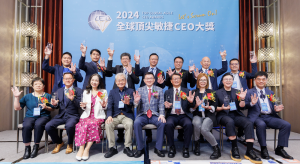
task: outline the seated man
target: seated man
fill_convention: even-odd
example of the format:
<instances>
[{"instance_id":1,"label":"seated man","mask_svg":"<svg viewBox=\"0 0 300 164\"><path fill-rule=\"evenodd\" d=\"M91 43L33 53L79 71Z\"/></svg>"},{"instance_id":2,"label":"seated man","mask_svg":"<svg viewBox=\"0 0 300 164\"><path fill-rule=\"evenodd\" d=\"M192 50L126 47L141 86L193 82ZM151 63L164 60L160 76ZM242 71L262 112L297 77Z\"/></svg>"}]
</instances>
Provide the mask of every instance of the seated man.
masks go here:
<instances>
[{"instance_id":1,"label":"seated man","mask_svg":"<svg viewBox=\"0 0 300 164\"><path fill-rule=\"evenodd\" d=\"M153 85L155 81L154 76L152 72L147 72L144 76L144 81L146 85L137 89L136 93L137 94L133 93L134 99L134 105L136 106L140 105L140 109L134 123L134 131L137 141L137 150L133 157L138 158L145 152L142 131L143 126L150 124L154 124L157 128L157 138L156 145L154 151L159 157L163 157L166 155L162 151L163 138L164 134L164 127L166 121L164 115L164 102L163 91L160 87Z\"/></svg>"},{"instance_id":2,"label":"seated man","mask_svg":"<svg viewBox=\"0 0 300 164\"><path fill-rule=\"evenodd\" d=\"M105 125L106 132L109 143L110 151L105 154L104 158L109 158L118 153L117 149L113 147L115 146L115 141L114 128L119 124L123 124L125 128L125 144L124 142L125 147L123 152L128 156L131 157L133 156L133 152L129 148L132 144L132 139L133 123L134 117L132 109L133 105L133 94L134 90L130 88L125 88L126 82L126 75L123 73L118 73L115 78L115 82L118 87L110 91L108 99L107 116L107 117Z\"/></svg>"},{"instance_id":3,"label":"seated man","mask_svg":"<svg viewBox=\"0 0 300 164\"><path fill-rule=\"evenodd\" d=\"M248 109L248 117L252 123L253 122L256 127L256 133L259 143L261 147L261 157L264 159L270 159L266 145L266 128L269 127L275 129L279 129L278 144L277 148L275 150L275 154L287 159L293 159L284 149L284 147L288 147L288 143L291 129L291 124L286 121L282 119L276 114L284 109L283 105L275 106L276 99L274 97L274 92L265 87L267 83L268 76L269 75L265 72L260 71L255 74L254 79L256 86L248 91L246 98L246 106Z\"/></svg>"},{"instance_id":4,"label":"seated man","mask_svg":"<svg viewBox=\"0 0 300 164\"><path fill-rule=\"evenodd\" d=\"M233 76L229 72L223 75L222 80L221 80L224 86L223 88L216 91L217 113L216 117L219 124L226 127L226 135L232 143L231 156L232 160L240 162L241 158L239 154L237 143L235 127L243 127L245 133L245 137L247 145L247 149L244 157L249 160L253 163L262 163L261 158L257 157L253 149L254 136L253 123L248 119L244 115L241 111L245 106L245 99L247 91L246 89L244 92L242 88L241 91L232 88L233 80Z\"/></svg>"},{"instance_id":5,"label":"seated man","mask_svg":"<svg viewBox=\"0 0 300 164\"><path fill-rule=\"evenodd\" d=\"M174 143L174 128L178 125L182 126L184 130L184 136L183 157L188 159L189 155L189 147L193 131L193 127L192 120L193 116L189 109L195 106L194 102L194 97L195 93L192 95L190 90L189 89L181 87L181 83L182 81L181 76L179 73L175 73L171 75L171 82L173 86L173 87L166 91L164 95L165 103L164 103L167 111L166 118L167 118L165 128L168 143L170 147L170 149L168 155L169 158L173 158L175 156L176 152L175 146Z\"/></svg>"},{"instance_id":6,"label":"seated man","mask_svg":"<svg viewBox=\"0 0 300 164\"><path fill-rule=\"evenodd\" d=\"M50 121L46 124L45 128L47 132L50 136L53 142L53 143L57 144L55 148L52 152L52 154L59 153L60 149L64 144L61 137L58 136L58 133L57 126L64 124L65 124L65 128L67 132L68 138L68 145L66 150L66 154L72 153L73 149L73 140L75 133L75 125L78 123L80 115L79 116L78 108L80 108L80 103L82 91L80 88L74 87L72 85L75 80L73 74L68 72L63 75L63 82L66 86L57 90L58 100L55 101L52 105L59 109L59 114L57 115Z\"/></svg>"}]
</instances>

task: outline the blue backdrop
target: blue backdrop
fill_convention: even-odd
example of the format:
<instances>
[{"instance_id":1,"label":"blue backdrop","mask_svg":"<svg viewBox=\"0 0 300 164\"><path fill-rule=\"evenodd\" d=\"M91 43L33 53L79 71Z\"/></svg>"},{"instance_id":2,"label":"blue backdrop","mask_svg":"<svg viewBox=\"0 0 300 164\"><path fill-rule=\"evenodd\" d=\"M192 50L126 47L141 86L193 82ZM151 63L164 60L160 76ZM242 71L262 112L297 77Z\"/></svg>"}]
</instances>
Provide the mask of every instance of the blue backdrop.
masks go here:
<instances>
[{"instance_id":1,"label":"blue backdrop","mask_svg":"<svg viewBox=\"0 0 300 164\"><path fill-rule=\"evenodd\" d=\"M88 48L86 62L90 62L89 51L95 48L100 50L107 63L108 55L106 50L109 46L109 43L114 43L114 47L115 51L113 65L121 64L120 57L121 53L126 52L130 53L132 57L131 63L134 67L133 57L135 50L139 50L141 57L141 67L145 66L149 66L149 54L156 52L159 56L158 68L166 71L169 67L174 68L173 58L177 56L182 56L185 61L183 65L183 69L188 69L189 61L192 58L197 68L201 68L200 62L203 56L207 56L211 58L211 68L221 69L220 45L224 45L227 52L227 58L228 62L232 58L238 58L239 34L239 19L238 0L199 0L195 1L177 0L142 0L120 0L116 1L108 0L65 0L63 3L63 51L71 52L73 56L73 62L78 64L81 55L80 44L85 40ZM107 90L112 89L114 78L107 78ZM79 83L79 87L82 87L83 83ZM85 72L81 71L84 78Z\"/></svg>"}]
</instances>

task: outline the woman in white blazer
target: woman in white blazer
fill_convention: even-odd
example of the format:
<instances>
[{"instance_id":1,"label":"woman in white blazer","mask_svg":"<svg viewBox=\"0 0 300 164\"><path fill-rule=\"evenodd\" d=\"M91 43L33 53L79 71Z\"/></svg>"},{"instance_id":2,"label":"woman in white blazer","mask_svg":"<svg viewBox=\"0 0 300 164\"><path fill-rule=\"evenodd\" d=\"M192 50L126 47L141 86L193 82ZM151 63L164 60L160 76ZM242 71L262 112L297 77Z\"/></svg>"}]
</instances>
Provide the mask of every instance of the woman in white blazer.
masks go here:
<instances>
[{"instance_id":1,"label":"woman in white blazer","mask_svg":"<svg viewBox=\"0 0 300 164\"><path fill-rule=\"evenodd\" d=\"M78 152L75 158L80 161L81 159L86 160L89 158L89 152L90 148L94 142L99 143L103 137L101 133L101 125L106 117L105 112L107 105L107 92L101 83L101 77L97 74L93 74L90 78L87 86L82 95L82 101L80 104L80 106L84 111L81 116L79 121L76 125L75 132L75 145L80 147Z\"/></svg>"}]
</instances>

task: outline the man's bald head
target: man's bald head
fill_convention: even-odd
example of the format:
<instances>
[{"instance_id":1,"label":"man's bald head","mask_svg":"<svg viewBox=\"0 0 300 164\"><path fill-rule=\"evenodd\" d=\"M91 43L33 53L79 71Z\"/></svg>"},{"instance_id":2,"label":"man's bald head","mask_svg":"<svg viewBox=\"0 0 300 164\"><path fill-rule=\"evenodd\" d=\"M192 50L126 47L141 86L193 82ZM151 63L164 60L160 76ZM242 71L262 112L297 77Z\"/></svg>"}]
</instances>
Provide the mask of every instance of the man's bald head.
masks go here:
<instances>
[{"instance_id":1,"label":"man's bald head","mask_svg":"<svg viewBox=\"0 0 300 164\"><path fill-rule=\"evenodd\" d=\"M210 58L206 56L204 57L203 57L200 63L204 69L208 69L211 63Z\"/></svg>"}]
</instances>

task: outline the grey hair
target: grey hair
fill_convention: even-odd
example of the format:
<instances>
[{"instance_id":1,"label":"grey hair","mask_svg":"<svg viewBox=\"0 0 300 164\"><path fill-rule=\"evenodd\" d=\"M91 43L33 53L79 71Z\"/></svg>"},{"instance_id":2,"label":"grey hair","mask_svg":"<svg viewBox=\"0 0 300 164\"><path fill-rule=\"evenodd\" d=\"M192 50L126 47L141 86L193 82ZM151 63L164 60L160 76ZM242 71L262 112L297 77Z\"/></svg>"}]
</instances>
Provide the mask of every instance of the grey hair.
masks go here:
<instances>
[{"instance_id":1,"label":"grey hair","mask_svg":"<svg viewBox=\"0 0 300 164\"><path fill-rule=\"evenodd\" d=\"M116 73L115 80L116 81L119 77L123 76L126 80L126 75L123 73L118 73L117 75Z\"/></svg>"}]
</instances>

